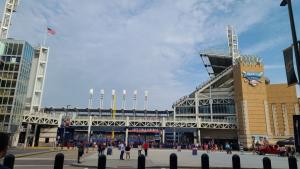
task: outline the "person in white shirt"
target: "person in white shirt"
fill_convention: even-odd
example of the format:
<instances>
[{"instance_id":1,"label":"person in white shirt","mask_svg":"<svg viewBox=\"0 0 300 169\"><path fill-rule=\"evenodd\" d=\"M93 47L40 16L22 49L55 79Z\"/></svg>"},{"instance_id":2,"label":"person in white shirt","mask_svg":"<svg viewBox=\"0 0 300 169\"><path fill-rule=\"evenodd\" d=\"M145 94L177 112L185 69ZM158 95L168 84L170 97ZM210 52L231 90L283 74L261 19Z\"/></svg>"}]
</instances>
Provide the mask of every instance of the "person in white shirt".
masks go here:
<instances>
[{"instance_id":1,"label":"person in white shirt","mask_svg":"<svg viewBox=\"0 0 300 169\"><path fill-rule=\"evenodd\" d=\"M142 151L142 145L140 143L138 146L138 156L141 155Z\"/></svg>"},{"instance_id":2,"label":"person in white shirt","mask_svg":"<svg viewBox=\"0 0 300 169\"><path fill-rule=\"evenodd\" d=\"M123 156L125 151L125 147L123 143L122 142L119 146L121 151L120 156L120 160L124 160Z\"/></svg>"}]
</instances>

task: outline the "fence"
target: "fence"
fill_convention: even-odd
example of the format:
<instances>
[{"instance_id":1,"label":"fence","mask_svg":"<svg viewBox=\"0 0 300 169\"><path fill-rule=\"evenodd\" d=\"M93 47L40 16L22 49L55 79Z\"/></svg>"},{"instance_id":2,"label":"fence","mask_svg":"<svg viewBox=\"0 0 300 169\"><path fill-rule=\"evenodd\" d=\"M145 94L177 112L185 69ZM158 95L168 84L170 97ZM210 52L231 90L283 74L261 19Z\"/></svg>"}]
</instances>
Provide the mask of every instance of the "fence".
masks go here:
<instances>
[{"instance_id":1,"label":"fence","mask_svg":"<svg viewBox=\"0 0 300 169\"><path fill-rule=\"evenodd\" d=\"M60 153L57 153L55 157L54 165L54 169L63 169L64 165L64 154ZM3 165L11 169L13 169L14 165L15 159L14 155L10 155L12 154L6 156L3 162ZM170 155L169 162L169 168L172 169L177 169L178 167L178 161L177 156L174 152ZM201 166L199 166L199 169L209 169L209 156L206 154L202 154L201 159ZM241 169L240 157L237 155L233 155L232 158L232 169ZM297 160L294 156L290 156L289 158L288 156L288 163L289 169L298 169L297 164ZM104 155L100 155L98 159L98 169L106 169L106 156ZM145 156L141 154L138 158L138 162L137 169L145 169L146 163ZM263 164L263 169L272 169L271 162L270 158L266 157L264 157L262 162Z\"/></svg>"}]
</instances>

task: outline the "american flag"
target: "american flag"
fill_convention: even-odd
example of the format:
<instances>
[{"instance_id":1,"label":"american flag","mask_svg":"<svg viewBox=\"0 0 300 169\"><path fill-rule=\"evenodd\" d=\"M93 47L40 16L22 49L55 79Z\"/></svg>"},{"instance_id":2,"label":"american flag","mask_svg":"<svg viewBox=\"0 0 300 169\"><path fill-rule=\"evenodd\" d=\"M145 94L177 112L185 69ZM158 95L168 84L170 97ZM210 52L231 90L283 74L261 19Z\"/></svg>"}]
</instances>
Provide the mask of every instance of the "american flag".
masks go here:
<instances>
[{"instance_id":1,"label":"american flag","mask_svg":"<svg viewBox=\"0 0 300 169\"><path fill-rule=\"evenodd\" d=\"M47 30L48 34L55 35L56 33L56 31L48 27Z\"/></svg>"}]
</instances>

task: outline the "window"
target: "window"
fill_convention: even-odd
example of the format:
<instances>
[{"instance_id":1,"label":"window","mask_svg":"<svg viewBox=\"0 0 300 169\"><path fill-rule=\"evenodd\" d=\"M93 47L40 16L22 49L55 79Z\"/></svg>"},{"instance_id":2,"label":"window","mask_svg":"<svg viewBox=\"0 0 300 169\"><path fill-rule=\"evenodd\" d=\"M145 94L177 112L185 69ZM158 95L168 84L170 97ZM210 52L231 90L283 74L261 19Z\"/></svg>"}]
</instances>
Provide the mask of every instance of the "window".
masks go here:
<instances>
[{"instance_id":1,"label":"window","mask_svg":"<svg viewBox=\"0 0 300 169\"><path fill-rule=\"evenodd\" d=\"M12 54L13 48L13 44L11 43L8 44L7 54L10 55Z\"/></svg>"},{"instance_id":2,"label":"window","mask_svg":"<svg viewBox=\"0 0 300 169\"><path fill-rule=\"evenodd\" d=\"M49 138L47 136L45 139L45 143L49 143Z\"/></svg>"},{"instance_id":3,"label":"window","mask_svg":"<svg viewBox=\"0 0 300 169\"><path fill-rule=\"evenodd\" d=\"M12 44L13 46L12 51L12 55L16 55L18 50L18 44L14 43L16 44Z\"/></svg>"},{"instance_id":4,"label":"window","mask_svg":"<svg viewBox=\"0 0 300 169\"><path fill-rule=\"evenodd\" d=\"M18 49L17 55L21 55L22 53L23 48L23 44L19 44Z\"/></svg>"}]
</instances>

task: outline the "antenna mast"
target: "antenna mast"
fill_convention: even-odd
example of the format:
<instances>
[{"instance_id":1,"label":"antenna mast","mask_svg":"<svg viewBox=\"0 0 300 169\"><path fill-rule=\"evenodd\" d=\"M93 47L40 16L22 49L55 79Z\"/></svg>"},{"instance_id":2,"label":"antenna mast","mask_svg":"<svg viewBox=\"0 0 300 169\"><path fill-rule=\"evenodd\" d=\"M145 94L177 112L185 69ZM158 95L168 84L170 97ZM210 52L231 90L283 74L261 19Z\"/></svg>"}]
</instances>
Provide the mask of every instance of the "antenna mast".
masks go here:
<instances>
[{"instance_id":1,"label":"antenna mast","mask_svg":"<svg viewBox=\"0 0 300 169\"><path fill-rule=\"evenodd\" d=\"M4 11L1 23L0 32L0 39L7 39L8 35L8 32L11 24L11 20L13 12L16 12L16 9L19 3L19 0L6 0L5 3Z\"/></svg>"}]
</instances>

